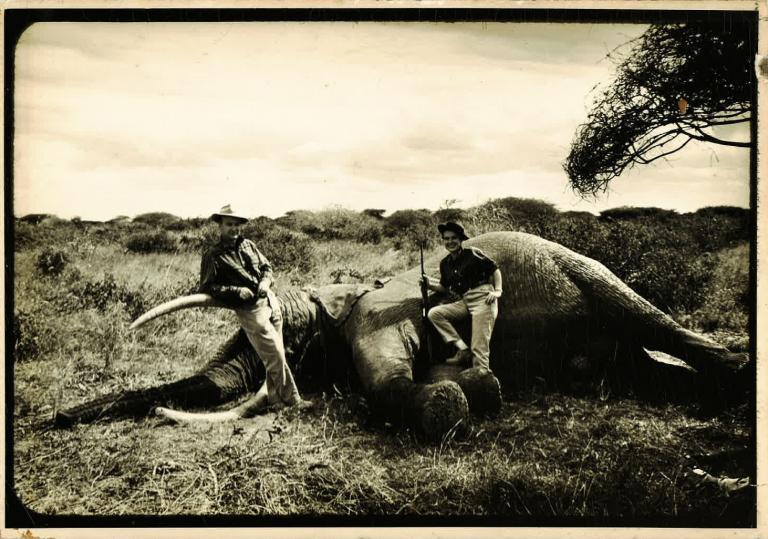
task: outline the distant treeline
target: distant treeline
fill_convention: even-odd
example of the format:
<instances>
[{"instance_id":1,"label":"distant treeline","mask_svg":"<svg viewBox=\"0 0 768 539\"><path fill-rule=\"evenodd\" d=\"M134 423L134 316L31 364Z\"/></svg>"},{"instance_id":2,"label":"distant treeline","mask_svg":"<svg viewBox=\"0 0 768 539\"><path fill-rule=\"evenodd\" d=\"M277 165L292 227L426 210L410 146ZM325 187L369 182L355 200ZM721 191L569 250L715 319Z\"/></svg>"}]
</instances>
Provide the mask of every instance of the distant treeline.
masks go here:
<instances>
[{"instance_id":1,"label":"distant treeline","mask_svg":"<svg viewBox=\"0 0 768 539\"><path fill-rule=\"evenodd\" d=\"M725 206L704 208L692 213L681 214L674 211L647 207L624 207L607 210L598 215L585 212L560 212L551 204L540 199L498 198L468 209L449 207L438 210L398 210L386 216L384 209L369 209L359 212L339 207L332 207L317 211L301 210L291 211L278 218L256 217L244 226L243 234L255 240L280 271L310 271L315 263L314 250L318 242L341 241L374 244L385 243L398 250L415 251L421 242L430 248L440 243L435 224L448 220L462 221L470 236L500 229L531 233L562 244L580 253L600 261L642 295L666 311L689 312L703 304L709 286L730 251L738 247L740 259L749 256L745 244L751 239L752 213L747 209ZM53 215L35 214L17 218L14 237L16 250L64 245L78 238L94 243L120 244L127 252L142 253L186 251L198 252L216 239L217 227L206 218L180 218L167 212L144 213L131 219L121 216L106 222L60 219ZM746 309L749 294L748 263L746 258L739 267L737 282L722 285L734 288L735 298L741 309Z\"/></svg>"}]
</instances>

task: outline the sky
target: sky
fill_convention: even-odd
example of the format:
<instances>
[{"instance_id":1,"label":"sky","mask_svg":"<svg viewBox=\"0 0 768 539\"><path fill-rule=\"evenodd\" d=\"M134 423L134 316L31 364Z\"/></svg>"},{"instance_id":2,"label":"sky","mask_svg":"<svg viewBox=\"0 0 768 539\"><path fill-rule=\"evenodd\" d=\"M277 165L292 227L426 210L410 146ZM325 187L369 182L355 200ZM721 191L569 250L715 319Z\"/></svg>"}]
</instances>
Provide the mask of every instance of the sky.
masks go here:
<instances>
[{"instance_id":1,"label":"sky","mask_svg":"<svg viewBox=\"0 0 768 539\"><path fill-rule=\"evenodd\" d=\"M452 199L458 207L469 207L497 197L541 198L562 209L594 212L617 206L654 206L686 212L710 205L749 206L749 150L694 142L668 159L626 172L599 198L585 200L573 193L561 168L577 126L585 121L597 87L610 83L616 67L605 54L644 32L644 25L539 23L219 22L215 23L35 23L21 36L15 55L14 214L44 213L101 220L162 210L183 217L206 216L227 203L243 215L276 217L295 209L319 209L337 204L354 210L426 208L434 211ZM734 140L748 140L747 126L725 134Z\"/></svg>"}]
</instances>

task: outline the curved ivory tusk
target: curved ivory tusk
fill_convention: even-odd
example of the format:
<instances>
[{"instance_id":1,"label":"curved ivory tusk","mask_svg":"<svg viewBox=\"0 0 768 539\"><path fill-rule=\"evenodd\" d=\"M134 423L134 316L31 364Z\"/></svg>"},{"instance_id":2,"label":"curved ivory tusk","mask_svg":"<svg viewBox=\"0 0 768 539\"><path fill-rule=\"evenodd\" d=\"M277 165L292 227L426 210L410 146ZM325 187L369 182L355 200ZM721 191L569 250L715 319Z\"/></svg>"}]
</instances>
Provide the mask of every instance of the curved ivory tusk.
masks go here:
<instances>
[{"instance_id":1,"label":"curved ivory tusk","mask_svg":"<svg viewBox=\"0 0 768 539\"><path fill-rule=\"evenodd\" d=\"M142 315L131 324L129 329L136 329L150 321L158 317L183 309L195 307L216 307L227 308L227 305L215 299L210 294L198 293L177 298L164 303L153 308Z\"/></svg>"},{"instance_id":2,"label":"curved ivory tusk","mask_svg":"<svg viewBox=\"0 0 768 539\"><path fill-rule=\"evenodd\" d=\"M155 414L161 416L179 423L190 423L201 422L214 423L231 421L243 418L249 418L268 407L268 397L266 391L260 391L241 404L229 410L217 412L201 413L185 412L162 407L155 408Z\"/></svg>"},{"instance_id":3,"label":"curved ivory tusk","mask_svg":"<svg viewBox=\"0 0 768 539\"><path fill-rule=\"evenodd\" d=\"M205 422L214 423L232 421L242 418L233 410L229 410L220 412L204 413L192 413L161 407L155 409L156 415L166 418L178 423L184 423Z\"/></svg>"}]
</instances>

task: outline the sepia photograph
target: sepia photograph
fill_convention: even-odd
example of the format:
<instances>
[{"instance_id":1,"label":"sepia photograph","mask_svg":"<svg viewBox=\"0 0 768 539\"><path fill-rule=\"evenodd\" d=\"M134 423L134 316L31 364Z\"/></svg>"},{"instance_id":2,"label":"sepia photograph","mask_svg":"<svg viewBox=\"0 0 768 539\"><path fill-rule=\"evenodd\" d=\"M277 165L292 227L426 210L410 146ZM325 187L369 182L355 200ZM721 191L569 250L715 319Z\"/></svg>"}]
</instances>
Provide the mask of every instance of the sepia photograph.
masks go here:
<instances>
[{"instance_id":1,"label":"sepia photograph","mask_svg":"<svg viewBox=\"0 0 768 539\"><path fill-rule=\"evenodd\" d=\"M6 270L5 528L137 526L453 526L753 529L758 525L756 336L758 12L754 11L629 11L492 9L18 10L4 11L6 82Z\"/></svg>"}]
</instances>

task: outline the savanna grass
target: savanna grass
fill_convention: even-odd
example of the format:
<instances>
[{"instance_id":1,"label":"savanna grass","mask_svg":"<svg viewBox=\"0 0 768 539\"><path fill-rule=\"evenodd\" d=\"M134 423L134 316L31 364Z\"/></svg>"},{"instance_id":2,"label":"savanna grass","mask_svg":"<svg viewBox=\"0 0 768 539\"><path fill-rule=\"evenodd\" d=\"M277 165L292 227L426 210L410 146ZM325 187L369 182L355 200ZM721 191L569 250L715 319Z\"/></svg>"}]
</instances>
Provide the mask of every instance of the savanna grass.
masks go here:
<instances>
[{"instance_id":1,"label":"savanna grass","mask_svg":"<svg viewBox=\"0 0 768 539\"><path fill-rule=\"evenodd\" d=\"M463 434L456 430L432 445L371 416L361 395L321 387L306 395L318 403L312 412L301 415L288 411L223 425L173 426L152 417L136 420L100 421L65 431L48 428L55 411L110 392L146 387L179 379L200 369L238 325L232 313L219 310L188 310L165 317L134 333L125 330L137 311L194 289L199 269L198 252L138 254L125 251L118 242L95 242L83 231L73 233L65 250L70 260L58 275L46 275L35 266L41 247L27 247L17 252L14 284L15 336L27 348L16 349L14 372L14 488L30 509L45 513L95 515L163 514L328 515L493 515L518 524L530 519L588 518L611 523L748 525L753 514L749 491L730 496L690 476L701 455L749 448L750 423L744 410L710 419L695 418L683 407L650 405L629 400L528 393L506 396L507 401L497 419L473 420ZM392 241L362 244L347 239L313 243L310 271L277 265L277 287L335 282L371 282L374 278L397 274L419 262L416 243L396 250ZM721 311L717 325L744 337L743 320L733 322L745 277L746 247L719 255L710 290L711 308L684 322L696 323ZM706 470L736 477L753 473L747 465L732 459ZM69 297L88 288L90 297ZM441 252L437 245L425 254Z\"/></svg>"}]
</instances>

